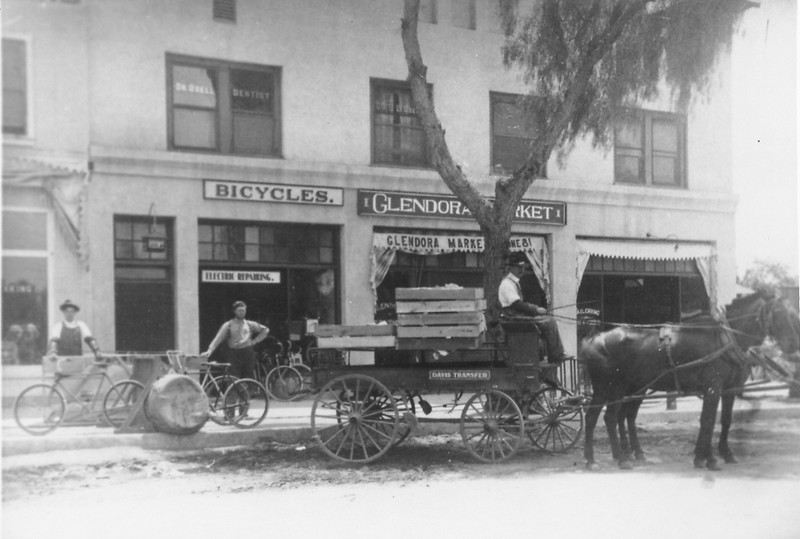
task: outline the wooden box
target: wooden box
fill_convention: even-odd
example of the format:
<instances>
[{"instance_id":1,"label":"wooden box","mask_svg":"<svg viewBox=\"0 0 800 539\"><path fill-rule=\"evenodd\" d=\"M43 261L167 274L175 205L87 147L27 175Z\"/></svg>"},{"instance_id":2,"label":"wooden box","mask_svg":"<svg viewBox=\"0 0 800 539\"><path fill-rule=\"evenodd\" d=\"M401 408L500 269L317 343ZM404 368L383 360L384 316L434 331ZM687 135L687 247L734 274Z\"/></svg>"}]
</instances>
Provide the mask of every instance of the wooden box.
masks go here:
<instances>
[{"instance_id":1,"label":"wooden box","mask_svg":"<svg viewBox=\"0 0 800 539\"><path fill-rule=\"evenodd\" d=\"M331 348L338 349L362 349L385 348L395 348L397 339L394 335L378 335L374 336L340 336L322 337L318 336L317 341L317 347L321 349Z\"/></svg>"},{"instance_id":2,"label":"wooden box","mask_svg":"<svg viewBox=\"0 0 800 539\"><path fill-rule=\"evenodd\" d=\"M344 325L318 325L315 334L318 338L323 337L343 337L347 336L351 337L372 336L390 336L395 335L395 326L390 324L382 324L378 325L354 325L350 326Z\"/></svg>"},{"instance_id":3,"label":"wooden box","mask_svg":"<svg viewBox=\"0 0 800 539\"><path fill-rule=\"evenodd\" d=\"M479 288L461 288L439 287L429 287L427 288L399 288L395 290L395 298L398 302L403 301L454 300L478 300L484 298L483 289Z\"/></svg>"}]
</instances>

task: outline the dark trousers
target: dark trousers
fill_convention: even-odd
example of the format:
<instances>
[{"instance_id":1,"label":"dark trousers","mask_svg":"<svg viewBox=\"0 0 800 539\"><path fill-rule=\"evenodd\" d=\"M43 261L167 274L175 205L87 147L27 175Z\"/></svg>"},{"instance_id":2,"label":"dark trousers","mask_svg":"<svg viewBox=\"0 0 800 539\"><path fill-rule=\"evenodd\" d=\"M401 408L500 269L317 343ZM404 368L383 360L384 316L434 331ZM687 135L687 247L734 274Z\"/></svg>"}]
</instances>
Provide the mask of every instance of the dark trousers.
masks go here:
<instances>
[{"instance_id":1,"label":"dark trousers","mask_svg":"<svg viewBox=\"0 0 800 539\"><path fill-rule=\"evenodd\" d=\"M253 378L255 370L255 350L251 347L239 349L229 349L228 358L230 366L227 373L238 378Z\"/></svg>"},{"instance_id":2,"label":"dark trousers","mask_svg":"<svg viewBox=\"0 0 800 539\"><path fill-rule=\"evenodd\" d=\"M546 344L548 353L548 360L552 362L561 359L564 354L564 348L555 319L549 316L538 316L534 318L534 323L540 331L543 338Z\"/></svg>"}]
</instances>

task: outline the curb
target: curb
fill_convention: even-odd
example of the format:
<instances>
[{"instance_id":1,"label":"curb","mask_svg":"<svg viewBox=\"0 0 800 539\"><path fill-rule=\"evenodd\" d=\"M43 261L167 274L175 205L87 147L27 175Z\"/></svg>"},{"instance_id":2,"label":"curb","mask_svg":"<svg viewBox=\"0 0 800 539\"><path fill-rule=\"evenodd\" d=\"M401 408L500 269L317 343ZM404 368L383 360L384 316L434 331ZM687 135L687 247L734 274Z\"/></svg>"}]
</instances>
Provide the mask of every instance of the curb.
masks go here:
<instances>
[{"instance_id":1,"label":"curb","mask_svg":"<svg viewBox=\"0 0 800 539\"><path fill-rule=\"evenodd\" d=\"M185 451L227 447L255 445L264 442L274 442L283 444L310 443L313 439L313 432L310 426L269 426L250 429L217 430L186 435L155 433L116 434L112 432L98 434L82 434L49 438L45 437L5 437L2 444L2 453L4 457L53 451L62 451L131 446L148 450ZM735 409L733 415L733 425L773 419L800 419L800 406L764 407L755 406L749 409ZM681 410L666 410L639 413L638 423L644 426L651 423L699 422L700 411L695 409ZM460 418L434 419L421 417L419 421L419 428L415 436L455 434L459 432Z\"/></svg>"}]
</instances>

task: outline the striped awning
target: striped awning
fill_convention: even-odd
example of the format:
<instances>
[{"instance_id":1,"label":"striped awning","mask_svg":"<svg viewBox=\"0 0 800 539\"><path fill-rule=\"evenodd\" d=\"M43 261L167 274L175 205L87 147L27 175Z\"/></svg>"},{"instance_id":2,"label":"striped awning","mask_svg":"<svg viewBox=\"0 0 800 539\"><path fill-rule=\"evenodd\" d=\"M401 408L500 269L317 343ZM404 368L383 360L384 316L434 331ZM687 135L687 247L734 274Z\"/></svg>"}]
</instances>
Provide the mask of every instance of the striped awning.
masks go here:
<instances>
[{"instance_id":1,"label":"striped awning","mask_svg":"<svg viewBox=\"0 0 800 539\"><path fill-rule=\"evenodd\" d=\"M652 260L685 260L709 258L713 255L713 245L708 243L688 242L677 240L615 240L593 239L580 239L577 243L579 252L591 255L614 258L622 258Z\"/></svg>"}]
</instances>

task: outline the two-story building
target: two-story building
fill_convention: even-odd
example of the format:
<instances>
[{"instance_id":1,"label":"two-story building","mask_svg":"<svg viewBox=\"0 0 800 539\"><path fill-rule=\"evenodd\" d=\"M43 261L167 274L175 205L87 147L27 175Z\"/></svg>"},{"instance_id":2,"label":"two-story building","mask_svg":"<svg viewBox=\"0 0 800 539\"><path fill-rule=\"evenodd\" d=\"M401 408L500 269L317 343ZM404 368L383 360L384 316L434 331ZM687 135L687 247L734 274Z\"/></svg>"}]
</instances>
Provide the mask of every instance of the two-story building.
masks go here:
<instances>
[{"instance_id":1,"label":"two-story building","mask_svg":"<svg viewBox=\"0 0 800 539\"><path fill-rule=\"evenodd\" d=\"M298 1L6 0L3 19L3 332L33 324L39 329L34 352L24 360L36 363L62 300L72 299L105 350L203 350L237 299L247 301L250 315L286 339L289 322L311 318L323 323L361 324L392 317L393 289L398 286L479 285L483 260L478 229L430 166L427 142L411 105L400 32L401 3L393 0ZM730 61L723 58L709 97L686 113L678 113L668 101L643 104L639 122L619 127L612 149L595 149L588 140L578 143L564 164L548 163L548 179L535 182L519 208L512 248L526 251L535 263L527 291L558 310L568 352L576 352L578 309L596 312L604 322L648 323L680 319L681 313L728 302L734 295L734 197L731 184ZM530 138L516 98L526 90L518 74L502 66L500 49L503 40L493 3L464 0L423 1L420 38L434 101L455 160L487 196L497 178L518 163Z\"/></svg>"}]
</instances>

